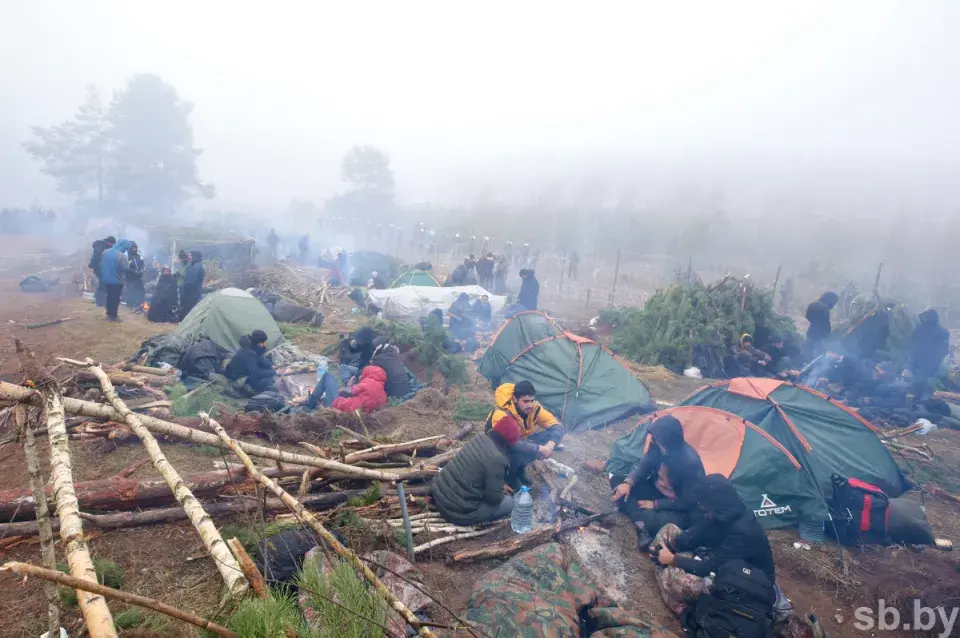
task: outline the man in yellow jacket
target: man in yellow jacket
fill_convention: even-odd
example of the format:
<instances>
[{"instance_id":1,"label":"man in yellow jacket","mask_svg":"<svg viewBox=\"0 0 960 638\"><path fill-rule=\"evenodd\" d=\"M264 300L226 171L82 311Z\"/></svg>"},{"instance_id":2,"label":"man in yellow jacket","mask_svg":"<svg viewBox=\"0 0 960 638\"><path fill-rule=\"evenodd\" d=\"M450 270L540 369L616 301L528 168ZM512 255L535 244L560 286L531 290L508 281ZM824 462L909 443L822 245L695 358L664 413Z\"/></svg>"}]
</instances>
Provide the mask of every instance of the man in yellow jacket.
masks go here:
<instances>
[{"instance_id":1,"label":"man in yellow jacket","mask_svg":"<svg viewBox=\"0 0 960 638\"><path fill-rule=\"evenodd\" d=\"M524 380L515 384L507 383L500 385L495 392L495 407L487 418L485 429L489 431L499 422L504 419L514 420L520 429L520 439L509 447L510 457L510 472L508 477L510 486L517 490L521 484L529 485L529 480L524 471L527 465L538 458L549 458L565 433L564 427L555 416L537 402L535 388L530 381Z\"/></svg>"}]
</instances>

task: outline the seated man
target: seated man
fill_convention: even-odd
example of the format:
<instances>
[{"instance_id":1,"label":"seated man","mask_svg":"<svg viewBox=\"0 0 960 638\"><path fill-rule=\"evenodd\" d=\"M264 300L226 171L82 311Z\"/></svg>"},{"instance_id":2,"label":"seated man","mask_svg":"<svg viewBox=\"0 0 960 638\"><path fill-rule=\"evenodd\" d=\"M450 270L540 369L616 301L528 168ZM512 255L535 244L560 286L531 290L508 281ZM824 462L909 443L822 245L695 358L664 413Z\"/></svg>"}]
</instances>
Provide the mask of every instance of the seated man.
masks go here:
<instances>
[{"instance_id":1,"label":"seated man","mask_svg":"<svg viewBox=\"0 0 960 638\"><path fill-rule=\"evenodd\" d=\"M461 293L458 298L450 307L447 312L450 318L449 323L449 331L454 338L460 340L467 340L475 337L475 323L472 317L473 311L467 293Z\"/></svg>"},{"instance_id":2,"label":"seated man","mask_svg":"<svg viewBox=\"0 0 960 638\"><path fill-rule=\"evenodd\" d=\"M681 424L675 417L667 415L657 419L649 426L650 445L633 471L625 477L611 477L611 486L616 485L612 500L619 503L620 510L629 516L636 526L641 551L645 551L654 536L664 525L673 524L682 529L689 527L698 513L695 496L696 485L705 477L705 471L698 452L685 441Z\"/></svg>"},{"instance_id":3,"label":"seated man","mask_svg":"<svg viewBox=\"0 0 960 638\"><path fill-rule=\"evenodd\" d=\"M486 323L490 323L492 316L492 309L487 295L483 295L480 299L474 302L471 308L471 315L478 321Z\"/></svg>"},{"instance_id":4,"label":"seated man","mask_svg":"<svg viewBox=\"0 0 960 638\"><path fill-rule=\"evenodd\" d=\"M500 421L515 421L520 430L520 440L510 446L510 475L508 483L517 490L522 483L529 486L530 482L524 471L527 465L538 458L549 458L562 439L565 430L556 417L537 402L535 388L530 381L524 380L516 384L508 383L500 385L495 392L496 407L488 416L485 428L488 432Z\"/></svg>"},{"instance_id":5,"label":"seated man","mask_svg":"<svg viewBox=\"0 0 960 638\"><path fill-rule=\"evenodd\" d=\"M657 582L669 610L679 616L701 596L710 592L710 583L704 579L712 573L717 573L725 562L738 559L764 572L771 584L775 584L775 567L767 536L752 512L745 506L732 484L720 474L711 474L699 482L696 489L696 501L705 514L698 524L685 532L675 525L667 525L661 529L650 547L651 554L658 566ZM698 561L689 553L695 551Z\"/></svg>"},{"instance_id":6,"label":"seated man","mask_svg":"<svg viewBox=\"0 0 960 638\"><path fill-rule=\"evenodd\" d=\"M741 338L740 343L732 347L732 352L736 366L739 370L740 376L765 376L773 374L772 367L772 357L754 346L753 336L745 333Z\"/></svg>"},{"instance_id":7,"label":"seated man","mask_svg":"<svg viewBox=\"0 0 960 638\"><path fill-rule=\"evenodd\" d=\"M369 364L382 368L386 375L386 392L389 397L402 398L410 392L410 386L406 368L404 364L398 347L392 344L384 337L379 337L373 341L374 350Z\"/></svg>"},{"instance_id":8,"label":"seated man","mask_svg":"<svg viewBox=\"0 0 960 638\"><path fill-rule=\"evenodd\" d=\"M150 302L150 307L147 314L148 321L155 322L177 323L178 319L175 309L177 302L178 294L176 281L168 267L163 266Z\"/></svg>"},{"instance_id":9,"label":"seated man","mask_svg":"<svg viewBox=\"0 0 960 638\"><path fill-rule=\"evenodd\" d=\"M907 384L898 378L896 366L891 362L884 362L875 366L870 380L854 384L852 392L856 397L855 402L858 407L866 407L884 410L893 410L906 407L908 390Z\"/></svg>"},{"instance_id":10,"label":"seated man","mask_svg":"<svg viewBox=\"0 0 960 638\"><path fill-rule=\"evenodd\" d=\"M433 502L445 520L456 525L470 525L497 520L510 515L514 505L511 488L506 482L510 467L510 447L518 442L521 429L515 420L503 418L489 431L475 435L433 481L430 492Z\"/></svg>"},{"instance_id":11,"label":"seated man","mask_svg":"<svg viewBox=\"0 0 960 638\"><path fill-rule=\"evenodd\" d=\"M254 330L249 336L241 339L241 347L227 365L224 374L231 382L246 378L245 384L258 393L274 390L274 381L276 373L272 364L266 356L266 348L267 334L261 330Z\"/></svg>"},{"instance_id":12,"label":"seated man","mask_svg":"<svg viewBox=\"0 0 960 638\"><path fill-rule=\"evenodd\" d=\"M315 409L321 402L324 406L345 412L352 412L359 409L365 413L369 413L383 407L387 402L387 396L384 387L387 377L386 373L382 368L369 364L360 374L360 381L345 388L341 388L336 376L328 371L324 373L315 389L311 394L306 404L308 408Z\"/></svg>"}]
</instances>

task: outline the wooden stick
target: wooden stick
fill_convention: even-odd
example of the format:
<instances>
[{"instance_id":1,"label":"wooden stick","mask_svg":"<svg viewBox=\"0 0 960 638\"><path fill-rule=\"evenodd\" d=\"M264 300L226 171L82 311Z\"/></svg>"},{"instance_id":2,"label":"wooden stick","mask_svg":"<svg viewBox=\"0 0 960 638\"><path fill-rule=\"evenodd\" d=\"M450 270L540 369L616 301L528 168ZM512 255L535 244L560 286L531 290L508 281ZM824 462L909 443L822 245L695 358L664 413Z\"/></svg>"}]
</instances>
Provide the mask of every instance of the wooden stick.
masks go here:
<instances>
[{"instance_id":1,"label":"wooden stick","mask_svg":"<svg viewBox=\"0 0 960 638\"><path fill-rule=\"evenodd\" d=\"M236 557L239 564L256 595L262 599L270 598L270 593L261 573L248 554L243 546L236 537L226 541Z\"/></svg>"},{"instance_id":2,"label":"wooden stick","mask_svg":"<svg viewBox=\"0 0 960 638\"><path fill-rule=\"evenodd\" d=\"M348 464L380 458L396 453L407 452L422 448L431 448L436 447L436 442L445 437L442 436L433 436L401 443L378 445L373 447L346 455L344 462Z\"/></svg>"},{"instance_id":3,"label":"wooden stick","mask_svg":"<svg viewBox=\"0 0 960 638\"><path fill-rule=\"evenodd\" d=\"M886 439L891 439L907 435L915 432L922 429L924 426L918 423L891 433L882 433L882 436Z\"/></svg>"},{"instance_id":4,"label":"wooden stick","mask_svg":"<svg viewBox=\"0 0 960 638\"><path fill-rule=\"evenodd\" d=\"M341 430L348 434L354 438L364 443L370 447L375 447L379 444L372 439L364 435L360 434L341 425L337 425L336 428Z\"/></svg>"},{"instance_id":5,"label":"wooden stick","mask_svg":"<svg viewBox=\"0 0 960 638\"><path fill-rule=\"evenodd\" d=\"M399 613L410 626L418 630L419 636L435 636L428 627L424 626L420 621L401 601L396 598L367 566L349 549L343 546L323 525L319 520L272 480L262 474L247 454L226 432L218 423L202 412L201 417L215 430L225 446L233 451L243 463L252 477L286 503L299 520L309 525L327 545L348 562L358 572L364 577L389 606Z\"/></svg>"},{"instance_id":6,"label":"wooden stick","mask_svg":"<svg viewBox=\"0 0 960 638\"><path fill-rule=\"evenodd\" d=\"M58 385L55 379L50 378L20 341L15 340L16 348L26 378L37 382L42 399L51 451L50 462L57 513L61 522L60 533L71 576L83 583L96 584L96 574L83 532L83 527L79 514L79 508L73 482L72 461L65 424L65 416ZM116 638L117 634L110 611L102 595L96 595L86 590L88 595L78 595L78 603L91 638Z\"/></svg>"},{"instance_id":7,"label":"wooden stick","mask_svg":"<svg viewBox=\"0 0 960 638\"><path fill-rule=\"evenodd\" d=\"M166 458L153 434L145 428L137 415L130 411L116 392L106 372L99 366L93 364L92 360L88 360L88 369L99 379L104 395L117 412L123 416L125 421L142 442L155 467L165 480L178 501L186 512L209 553L214 558L215 565L227 586L228 594L233 598L238 599L247 591L248 583L240 567L223 540L217 528L179 474Z\"/></svg>"},{"instance_id":8,"label":"wooden stick","mask_svg":"<svg viewBox=\"0 0 960 638\"><path fill-rule=\"evenodd\" d=\"M575 473L570 479L567 484L563 489L560 494L560 500L563 501L567 500L572 489L578 480L578 476Z\"/></svg>"},{"instance_id":9,"label":"wooden stick","mask_svg":"<svg viewBox=\"0 0 960 638\"><path fill-rule=\"evenodd\" d=\"M482 548L457 553L453 557L453 562L463 562L493 558L503 558L514 554L529 547L538 545L554 537L571 530L588 525L590 521L606 516L612 512L606 512L573 521L569 521L556 527L550 526L537 529L517 537L504 540Z\"/></svg>"},{"instance_id":10,"label":"wooden stick","mask_svg":"<svg viewBox=\"0 0 960 638\"><path fill-rule=\"evenodd\" d=\"M173 369L167 370L160 368L144 366L129 364L125 364L122 369L132 372L147 374L164 377L171 376L175 373Z\"/></svg>"},{"instance_id":11,"label":"wooden stick","mask_svg":"<svg viewBox=\"0 0 960 638\"><path fill-rule=\"evenodd\" d=\"M40 322L24 324L23 328L30 329L35 329L59 324L71 321L75 318L72 317L67 317L58 319ZM59 632L59 626L58 628L57 635Z\"/></svg>"},{"instance_id":12,"label":"wooden stick","mask_svg":"<svg viewBox=\"0 0 960 638\"><path fill-rule=\"evenodd\" d=\"M25 433L25 443L24 447L33 498L35 503L36 520L39 531L43 564L46 569L56 570L55 544L48 505L46 497L44 480L41 473L36 451L35 435L33 430L34 424L29 422L25 407L18 403L14 415L22 416ZM51 637L60 635L59 593L56 584L47 582L44 587L48 605L48 630Z\"/></svg>"},{"instance_id":13,"label":"wooden stick","mask_svg":"<svg viewBox=\"0 0 960 638\"><path fill-rule=\"evenodd\" d=\"M320 447L310 443L306 442L299 442L299 445L319 456L324 459L328 458L326 452Z\"/></svg>"},{"instance_id":14,"label":"wooden stick","mask_svg":"<svg viewBox=\"0 0 960 638\"><path fill-rule=\"evenodd\" d=\"M237 440L238 445L251 456L330 470L347 476L371 480L388 481L392 482L400 479L398 474L356 467L321 458L285 452L259 445ZM139 415L140 420L145 427L153 432L194 443L225 449L224 445L217 436L204 431L161 420L147 415ZM110 406L66 397L63 400L63 408L67 413L84 416L119 421L123 421L123 416ZM0 381L0 400L17 401L26 401L34 405L42 405L42 400L33 390Z\"/></svg>"},{"instance_id":15,"label":"wooden stick","mask_svg":"<svg viewBox=\"0 0 960 638\"><path fill-rule=\"evenodd\" d=\"M0 566L0 571L11 571L23 576L33 576L65 586L96 594L102 600L104 596L163 614L228 638L238 638L236 633L194 613L177 609L160 601L109 587L65 574L55 570L50 570L26 563L11 561Z\"/></svg>"},{"instance_id":16,"label":"wooden stick","mask_svg":"<svg viewBox=\"0 0 960 638\"><path fill-rule=\"evenodd\" d=\"M414 547L413 552L417 554L437 546L457 541L481 536L489 533L498 528L495 527L485 529L466 533L455 534L450 536L444 537L430 541Z\"/></svg>"}]
</instances>

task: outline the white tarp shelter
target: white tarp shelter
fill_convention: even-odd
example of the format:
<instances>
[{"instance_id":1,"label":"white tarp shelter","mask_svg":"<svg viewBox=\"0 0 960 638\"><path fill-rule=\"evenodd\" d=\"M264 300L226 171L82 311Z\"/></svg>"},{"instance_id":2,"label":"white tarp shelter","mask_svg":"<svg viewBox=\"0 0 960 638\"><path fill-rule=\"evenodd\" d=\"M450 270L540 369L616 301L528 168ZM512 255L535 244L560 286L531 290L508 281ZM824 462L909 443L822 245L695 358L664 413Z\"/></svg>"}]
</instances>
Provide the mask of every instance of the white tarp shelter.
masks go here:
<instances>
[{"instance_id":1,"label":"white tarp shelter","mask_svg":"<svg viewBox=\"0 0 960 638\"><path fill-rule=\"evenodd\" d=\"M389 318L412 317L422 317L438 308L445 312L457 299L461 293L466 293L472 302L484 295L488 295L492 312L496 314L502 310L506 303L506 297L492 294L480 286L471 286L442 287L422 286L410 286L381 290L372 289L368 291L370 300L382 309L384 316Z\"/></svg>"}]
</instances>

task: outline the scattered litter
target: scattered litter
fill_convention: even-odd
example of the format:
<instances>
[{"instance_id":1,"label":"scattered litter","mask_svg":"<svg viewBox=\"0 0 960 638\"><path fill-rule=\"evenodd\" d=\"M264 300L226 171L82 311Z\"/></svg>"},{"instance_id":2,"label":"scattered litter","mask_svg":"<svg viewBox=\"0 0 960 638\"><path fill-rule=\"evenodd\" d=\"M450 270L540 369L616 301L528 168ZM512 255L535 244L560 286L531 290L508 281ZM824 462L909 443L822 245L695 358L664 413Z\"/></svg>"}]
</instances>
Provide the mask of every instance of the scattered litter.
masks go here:
<instances>
[{"instance_id":1,"label":"scattered litter","mask_svg":"<svg viewBox=\"0 0 960 638\"><path fill-rule=\"evenodd\" d=\"M834 619L837 624L842 624L844 621L844 617L840 614L835 614Z\"/></svg>"},{"instance_id":2,"label":"scattered litter","mask_svg":"<svg viewBox=\"0 0 960 638\"><path fill-rule=\"evenodd\" d=\"M695 367L691 367L684 370L684 376L686 377L702 379L702 374L699 368Z\"/></svg>"},{"instance_id":3,"label":"scattered litter","mask_svg":"<svg viewBox=\"0 0 960 638\"><path fill-rule=\"evenodd\" d=\"M810 543L802 542L794 542L793 546L796 550L797 549L811 550L811 545Z\"/></svg>"},{"instance_id":4,"label":"scattered litter","mask_svg":"<svg viewBox=\"0 0 960 638\"><path fill-rule=\"evenodd\" d=\"M928 420L923 418L917 420L916 424L922 425L921 427L916 433L921 435L925 435L934 430L937 429L937 425Z\"/></svg>"}]
</instances>

